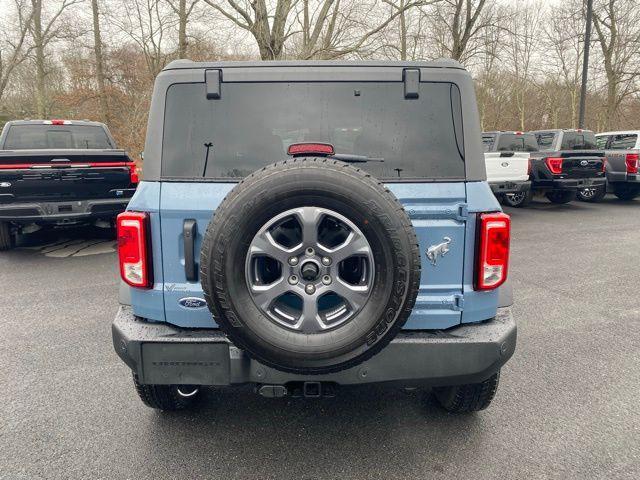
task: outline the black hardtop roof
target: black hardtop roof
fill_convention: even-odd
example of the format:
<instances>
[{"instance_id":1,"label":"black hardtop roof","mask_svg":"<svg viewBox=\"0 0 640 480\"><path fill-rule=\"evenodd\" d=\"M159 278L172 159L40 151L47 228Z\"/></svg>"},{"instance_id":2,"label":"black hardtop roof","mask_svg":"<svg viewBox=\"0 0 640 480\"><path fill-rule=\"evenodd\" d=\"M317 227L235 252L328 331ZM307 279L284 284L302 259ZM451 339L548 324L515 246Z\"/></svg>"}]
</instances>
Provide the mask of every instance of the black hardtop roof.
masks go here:
<instances>
[{"instance_id":1,"label":"black hardtop roof","mask_svg":"<svg viewBox=\"0 0 640 480\"><path fill-rule=\"evenodd\" d=\"M163 70L192 69L239 68L263 68L268 67L272 68L283 67L385 67L422 68L448 68L462 70L466 70L460 63L452 59L440 59L432 61L397 61L377 60L355 61L336 60L328 61L310 60L264 61L257 60L243 61L224 61L196 62L185 59L171 61Z\"/></svg>"}]
</instances>

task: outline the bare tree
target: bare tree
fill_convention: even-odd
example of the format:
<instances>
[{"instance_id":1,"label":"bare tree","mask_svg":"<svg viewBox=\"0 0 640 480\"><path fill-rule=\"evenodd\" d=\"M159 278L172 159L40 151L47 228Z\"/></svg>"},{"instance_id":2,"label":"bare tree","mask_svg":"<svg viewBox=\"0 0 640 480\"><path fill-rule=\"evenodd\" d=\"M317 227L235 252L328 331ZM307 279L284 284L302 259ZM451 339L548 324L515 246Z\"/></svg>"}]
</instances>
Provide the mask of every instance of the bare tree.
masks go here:
<instances>
[{"instance_id":1,"label":"bare tree","mask_svg":"<svg viewBox=\"0 0 640 480\"><path fill-rule=\"evenodd\" d=\"M580 93L583 47L584 49L584 16L582 0L571 0L564 4L557 6L554 14L544 26L545 38L543 45L547 52L546 59L550 68L549 73L553 72L559 79L560 97L553 94L558 92L549 91L550 100L549 107L557 111L551 112L556 119L559 114L559 109L565 109L568 101L570 113L570 126L576 129L578 122L578 112Z\"/></svg>"},{"instance_id":2,"label":"bare tree","mask_svg":"<svg viewBox=\"0 0 640 480\"><path fill-rule=\"evenodd\" d=\"M98 93L101 118L103 122L108 123L109 119L108 108L108 104L105 84L104 63L102 48L102 40L99 15L98 0L91 0L93 23L94 49L96 77L96 81L98 86Z\"/></svg>"},{"instance_id":3,"label":"bare tree","mask_svg":"<svg viewBox=\"0 0 640 480\"><path fill-rule=\"evenodd\" d=\"M173 17L171 9L164 0L127 0L122 3L119 8L114 11L111 17L111 22L135 44L143 54L149 75L153 78L164 68L172 53L167 48L167 43L170 39L170 34L176 23Z\"/></svg>"},{"instance_id":4,"label":"bare tree","mask_svg":"<svg viewBox=\"0 0 640 480\"><path fill-rule=\"evenodd\" d=\"M27 59L31 49L25 45L26 38L30 28L32 19L32 15L25 0L15 0L14 4L15 12L15 21L11 27L12 28L4 29L0 32L0 98L1 100L14 70Z\"/></svg>"},{"instance_id":5,"label":"bare tree","mask_svg":"<svg viewBox=\"0 0 640 480\"><path fill-rule=\"evenodd\" d=\"M29 25L35 53L36 77L36 87L37 115L41 118L46 117L47 111L47 87L46 83L47 71L46 49L52 41L63 36L63 25L61 25L61 16L71 6L78 3L83 0L62 0L46 19L46 13L43 9L43 0L31 0L32 12L32 20Z\"/></svg>"},{"instance_id":6,"label":"bare tree","mask_svg":"<svg viewBox=\"0 0 640 480\"><path fill-rule=\"evenodd\" d=\"M515 7L514 15L512 15L510 28L511 36L509 43L509 55L508 62L511 66L511 72L513 80L513 93L514 105L518 114L519 130L525 130L527 121L527 101L530 94L530 90L534 85L534 78L533 63L538 49L540 34L541 4L537 1L528 1Z\"/></svg>"},{"instance_id":7,"label":"bare tree","mask_svg":"<svg viewBox=\"0 0 640 480\"><path fill-rule=\"evenodd\" d=\"M277 0L273 13L270 15L266 0L227 0L226 2L214 0L203 0L209 5L215 9L237 26L249 32L254 37L260 53L260 57L264 60L271 60L281 58L285 41L291 34L286 28L289 16L297 0ZM271 17L271 26L269 21Z\"/></svg>"},{"instance_id":8,"label":"bare tree","mask_svg":"<svg viewBox=\"0 0 640 480\"><path fill-rule=\"evenodd\" d=\"M606 127L609 127L616 116L623 100L639 91L638 80L640 76L640 12L636 0L601 0L594 4L593 23L603 56L603 66L607 81L605 119Z\"/></svg>"},{"instance_id":9,"label":"bare tree","mask_svg":"<svg viewBox=\"0 0 640 480\"><path fill-rule=\"evenodd\" d=\"M497 128L497 120L503 118L503 109L509 105L508 97L509 93L505 86L504 80L505 74L499 67L501 51L501 46L505 38L506 29L484 29L482 42L487 46L487 51L482 55L476 76L477 98L482 130Z\"/></svg>"},{"instance_id":10,"label":"bare tree","mask_svg":"<svg viewBox=\"0 0 640 480\"><path fill-rule=\"evenodd\" d=\"M167 2L178 18L178 50L177 52L178 58L186 58L187 54L188 40L187 29L189 20L199 0L167 0Z\"/></svg>"},{"instance_id":11,"label":"bare tree","mask_svg":"<svg viewBox=\"0 0 640 480\"><path fill-rule=\"evenodd\" d=\"M386 0L369 2L342 2L338 0L321 0L313 3L307 0L277 0L273 9L268 7L266 0L228 0L224 2L216 0L203 0L237 26L247 31L254 37L262 59L267 60L279 59L283 57L285 44L291 37L302 36L301 45L295 56L302 59L317 58L328 59L347 55L357 52L370 40L382 31L399 16L416 7L437 2L442 0L404 0L401 7L396 6L390 14L379 15L381 5L390 4ZM300 28L294 28L294 19L298 20Z\"/></svg>"},{"instance_id":12,"label":"bare tree","mask_svg":"<svg viewBox=\"0 0 640 480\"><path fill-rule=\"evenodd\" d=\"M474 57L487 51L487 45L482 41L486 38L482 31L489 28L501 28L501 23L505 20L503 8L494 0L443 0L427 13L431 20L431 28L434 36L435 46L440 56L449 57L466 64Z\"/></svg>"}]
</instances>

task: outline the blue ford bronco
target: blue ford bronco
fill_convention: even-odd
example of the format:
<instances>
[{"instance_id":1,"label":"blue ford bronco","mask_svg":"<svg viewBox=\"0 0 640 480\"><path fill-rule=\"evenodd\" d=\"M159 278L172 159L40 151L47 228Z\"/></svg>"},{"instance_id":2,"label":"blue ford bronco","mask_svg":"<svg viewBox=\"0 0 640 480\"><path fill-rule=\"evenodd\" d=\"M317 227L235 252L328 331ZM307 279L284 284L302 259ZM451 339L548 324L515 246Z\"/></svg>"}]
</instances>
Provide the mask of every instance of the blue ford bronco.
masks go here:
<instances>
[{"instance_id":1,"label":"blue ford bronco","mask_svg":"<svg viewBox=\"0 0 640 480\"><path fill-rule=\"evenodd\" d=\"M252 384L261 395L319 397L333 394L338 386L385 382L404 387L430 387L443 408L456 413L485 409L495 396L501 367L514 353L517 329L510 308L512 295L507 280L511 220L502 211L487 182L478 113L471 76L457 62L446 60L425 63L363 62L260 62L198 63L182 60L169 64L155 81L145 148L144 178L124 213L118 216L118 246L121 277L120 308L112 327L115 351L132 370L135 387L145 405L166 411L190 407L203 387Z\"/></svg>"}]
</instances>

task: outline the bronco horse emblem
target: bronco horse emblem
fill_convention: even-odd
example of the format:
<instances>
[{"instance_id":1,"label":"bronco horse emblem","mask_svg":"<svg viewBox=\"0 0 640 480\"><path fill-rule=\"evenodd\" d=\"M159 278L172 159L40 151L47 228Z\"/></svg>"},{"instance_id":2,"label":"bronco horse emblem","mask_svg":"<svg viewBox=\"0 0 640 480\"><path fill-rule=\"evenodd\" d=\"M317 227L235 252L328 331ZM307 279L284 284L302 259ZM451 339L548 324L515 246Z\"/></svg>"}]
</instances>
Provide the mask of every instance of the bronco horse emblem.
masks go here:
<instances>
[{"instance_id":1,"label":"bronco horse emblem","mask_svg":"<svg viewBox=\"0 0 640 480\"><path fill-rule=\"evenodd\" d=\"M433 266L436 266L438 256L444 257L450 250L449 246L452 241L450 237L443 237L443 242L429 247L426 252L426 256L429 260Z\"/></svg>"}]
</instances>

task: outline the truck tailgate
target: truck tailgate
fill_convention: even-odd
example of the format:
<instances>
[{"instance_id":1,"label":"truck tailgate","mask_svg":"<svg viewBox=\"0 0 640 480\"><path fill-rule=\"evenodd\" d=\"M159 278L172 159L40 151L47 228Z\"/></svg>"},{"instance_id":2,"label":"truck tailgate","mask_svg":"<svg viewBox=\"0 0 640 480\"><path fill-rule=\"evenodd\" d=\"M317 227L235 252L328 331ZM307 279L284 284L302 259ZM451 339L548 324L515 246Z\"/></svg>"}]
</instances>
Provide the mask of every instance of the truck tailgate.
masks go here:
<instances>
[{"instance_id":1,"label":"truck tailgate","mask_svg":"<svg viewBox=\"0 0 640 480\"><path fill-rule=\"evenodd\" d=\"M591 178L603 171L604 165L604 151L563 151L560 156L563 158L563 173L565 173L571 178Z\"/></svg>"},{"instance_id":2,"label":"truck tailgate","mask_svg":"<svg viewBox=\"0 0 640 480\"><path fill-rule=\"evenodd\" d=\"M28 201L61 201L79 199L130 197L136 187L132 182L132 174L136 166L123 151L96 151L86 150L64 151L32 151L0 151L0 203L6 203Z\"/></svg>"},{"instance_id":3,"label":"truck tailgate","mask_svg":"<svg viewBox=\"0 0 640 480\"><path fill-rule=\"evenodd\" d=\"M489 182L520 182L528 180L529 176L528 170L530 153L526 152L487 152L485 155L487 178Z\"/></svg>"}]
</instances>

